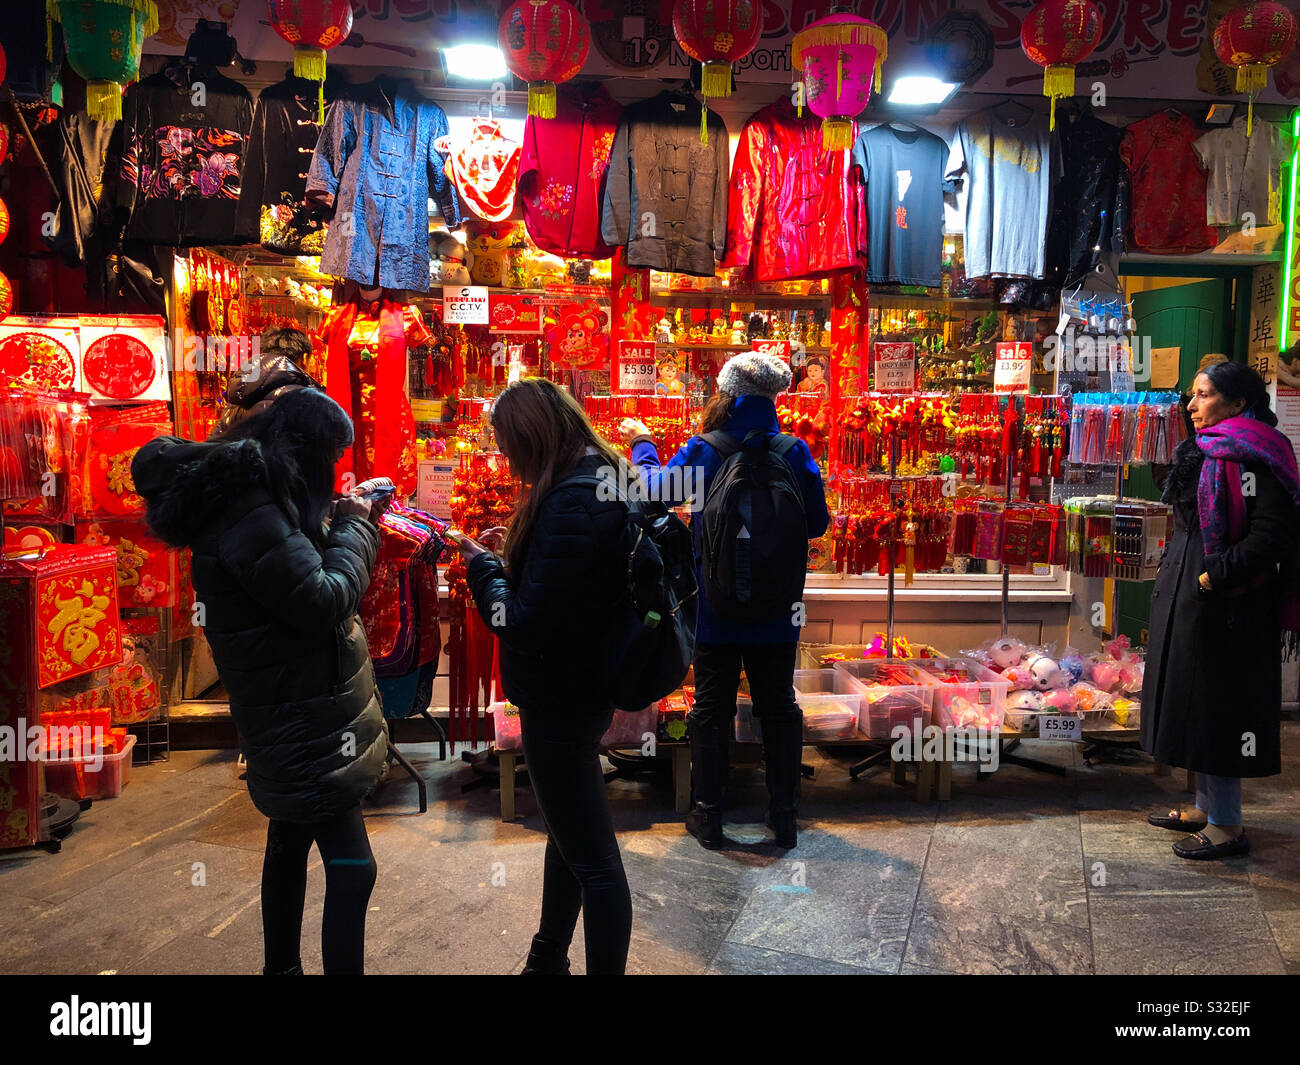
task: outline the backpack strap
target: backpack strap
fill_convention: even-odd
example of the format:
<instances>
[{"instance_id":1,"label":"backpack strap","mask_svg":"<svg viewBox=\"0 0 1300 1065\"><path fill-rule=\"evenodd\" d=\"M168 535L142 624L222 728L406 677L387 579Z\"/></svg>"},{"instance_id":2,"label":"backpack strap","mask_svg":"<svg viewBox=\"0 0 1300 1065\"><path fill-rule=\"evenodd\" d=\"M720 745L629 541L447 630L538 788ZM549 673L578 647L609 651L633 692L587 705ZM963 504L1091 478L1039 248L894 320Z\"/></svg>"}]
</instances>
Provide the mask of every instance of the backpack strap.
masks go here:
<instances>
[{"instance_id":1,"label":"backpack strap","mask_svg":"<svg viewBox=\"0 0 1300 1065\"><path fill-rule=\"evenodd\" d=\"M716 430L700 436L703 440L719 454L724 461L732 455L740 451L740 447L730 435L720 430Z\"/></svg>"},{"instance_id":2,"label":"backpack strap","mask_svg":"<svg viewBox=\"0 0 1300 1065\"><path fill-rule=\"evenodd\" d=\"M548 495L564 487L573 486L584 486L599 489L603 488L614 491L617 500L627 506L630 512L637 513L644 509L641 500L630 497L621 489L616 480L609 478L599 477L593 474L587 473L573 475L552 486Z\"/></svg>"},{"instance_id":3,"label":"backpack strap","mask_svg":"<svg viewBox=\"0 0 1300 1065\"><path fill-rule=\"evenodd\" d=\"M715 431L705 434L701 438L718 452L724 460L741 450L742 446L748 445L753 437L762 431L753 429L744 439L743 445L736 443L733 437L722 431ZM766 437L768 449L774 455L784 458L797 442L797 438L787 434L779 433L772 437Z\"/></svg>"},{"instance_id":4,"label":"backpack strap","mask_svg":"<svg viewBox=\"0 0 1300 1065\"><path fill-rule=\"evenodd\" d=\"M769 449L773 454L783 458L790 452L797 442L797 438L792 435L782 433L778 433L771 441L769 445Z\"/></svg>"}]
</instances>

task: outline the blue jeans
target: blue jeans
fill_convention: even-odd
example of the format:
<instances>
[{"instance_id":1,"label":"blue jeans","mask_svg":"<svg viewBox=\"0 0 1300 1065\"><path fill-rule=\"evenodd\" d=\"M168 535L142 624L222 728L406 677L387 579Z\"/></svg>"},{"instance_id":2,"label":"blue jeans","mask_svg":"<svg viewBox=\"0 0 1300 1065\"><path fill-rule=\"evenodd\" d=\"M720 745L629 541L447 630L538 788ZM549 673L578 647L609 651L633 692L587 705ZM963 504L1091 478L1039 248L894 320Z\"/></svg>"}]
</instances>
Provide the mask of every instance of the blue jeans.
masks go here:
<instances>
[{"instance_id":1,"label":"blue jeans","mask_svg":"<svg viewBox=\"0 0 1300 1065\"><path fill-rule=\"evenodd\" d=\"M1242 798L1241 779L1200 773L1196 773L1196 807L1207 814L1208 823L1218 827L1242 825Z\"/></svg>"}]
</instances>

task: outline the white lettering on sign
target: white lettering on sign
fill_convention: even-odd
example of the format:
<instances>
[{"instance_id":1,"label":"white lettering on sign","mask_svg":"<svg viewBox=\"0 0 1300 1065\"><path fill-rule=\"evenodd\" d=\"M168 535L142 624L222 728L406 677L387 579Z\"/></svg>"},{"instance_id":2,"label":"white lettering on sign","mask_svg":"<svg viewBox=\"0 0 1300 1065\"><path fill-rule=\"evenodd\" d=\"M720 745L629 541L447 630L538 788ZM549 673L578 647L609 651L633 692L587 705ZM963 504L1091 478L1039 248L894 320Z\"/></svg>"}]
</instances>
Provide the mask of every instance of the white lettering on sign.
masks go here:
<instances>
[{"instance_id":1,"label":"white lettering on sign","mask_svg":"<svg viewBox=\"0 0 1300 1065\"><path fill-rule=\"evenodd\" d=\"M443 318L445 324L490 324L489 294L487 287L465 286L453 288L443 287Z\"/></svg>"},{"instance_id":2,"label":"white lettering on sign","mask_svg":"<svg viewBox=\"0 0 1300 1065\"><path fill-rule=\"evenodd\" d=\"M1029 393L1033 355L1033 345L1028 342L1005 342L996 344L995 351L994 393Z\"/></svg>"}]
</instances>

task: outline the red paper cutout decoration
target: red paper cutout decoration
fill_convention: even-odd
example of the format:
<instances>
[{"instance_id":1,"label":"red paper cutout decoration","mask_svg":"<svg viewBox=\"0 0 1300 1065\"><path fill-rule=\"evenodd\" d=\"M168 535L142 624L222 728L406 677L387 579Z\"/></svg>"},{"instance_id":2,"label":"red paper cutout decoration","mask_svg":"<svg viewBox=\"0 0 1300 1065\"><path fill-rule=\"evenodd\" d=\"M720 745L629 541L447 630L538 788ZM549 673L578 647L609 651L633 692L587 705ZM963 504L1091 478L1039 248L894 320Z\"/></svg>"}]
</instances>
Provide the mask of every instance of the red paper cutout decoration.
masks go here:
<instances>
[{"instance_id":1,"label":"red paper cutout decoration","mask_svg":"<svg viewBox=\"0 0 1300 1065\"><path fill-rule=\"evenodd\" d=\"M0 385L16 380L42 390L70 389L75 386L76 368L72 352L57 340L38 332L16 333L0 341ZM0 273L0 319L9 313L11 306L11 295L6 295L8 281Z\"/></svg>"},{"instance_id":2,"label":"red paper cutout decoration","mask_svg":"<svg viewBox=\"0 0 1300 1065\"><path fill-rule=\"evenodd\" d=\"M568 0L519 0L504 11L499 24L498 41L507 66L520 79L528 82L528 114L540 118L553 119L556 113L556 84L566 82L578 74L585 63L590 45L590 31L586 20Z\"/></svg>"},{"instance_id":3,"label":"red paper cutout decoration","mask_svg":"<svg viewBox=\"0 0 1300 1065\"><path fill-rule=\"evenodd\" d=\"M1057 99L1075 95L1075 66L1094 51L1102 34L1102 17L1096 6L1088 0L1042 0L1024 19L1021 30L1022 49L1027 57L1044 68L1043 94L1051 99L1050 128L1055 129L1055 106Z\"/></svg>"},{"instance_id":4,"label":"red paper cutout decoration","mask_svg":"<svg viewBox=\"0 0 1300 1065\"><path fill-rule=\"evenodd\" d=\"M1247 131L1248 137L1253 129L1253 99L1267 84L1267 70L1289 56L1295 44L1297 33L1295 18L1283 4L1265 0L1230 10L1220 20L1213 33L1213 45L1219 60L1237 70L1237 92L1246 94L1249 102Z\"/></svg>"},{"instance_id":5,"label":"red paper cutout decoration","mask_svg":"<svg viewBox=\"0 0 1300 1065\"><path fill-rule=\"evenodd\" d=\"M126 334L113 334L94 341L83 354L83 372L87 385L109 399L124 400L134 399L148 390L156 378L156 367L154 357L147 345L137 338Z\"/></svg>"},{"instance_id":6,"label":"red paper cutout decoration","mask_svg":"<svg viewBox=\"0 0 1300 1065\"><path fill-rule=\"evenodd\" d=\"M10 226L10 217L7 205L0 199L0 244L2 244L7 236Z\"/></svg>"},{"instance_id":7,"label":"red paper cutout decoration","mask_svg":"<svg viewBox=\"0 0 1300 1065\"><path fill-rule=\"evenodd\" d=\"M0 271L0 320L6 318L13 309L13 292L11 283L4 273ZM3 359L0 357L0 367L3 367ZM0 369L0 375L4 371Z\"/></svg>"},{"instance_id":8,"label":"red paper cutout decoration","mask_svg":"<svg viewBox=\"0 0 1300 1065\"><path fill-rule=\"evenodd\" d=\"M574 369L606 368L609 362L608 314L592 303L563 308L555 325L547 331L546 337L549 347L549 356L552 362Z\"/></svg>"}]
</instances>

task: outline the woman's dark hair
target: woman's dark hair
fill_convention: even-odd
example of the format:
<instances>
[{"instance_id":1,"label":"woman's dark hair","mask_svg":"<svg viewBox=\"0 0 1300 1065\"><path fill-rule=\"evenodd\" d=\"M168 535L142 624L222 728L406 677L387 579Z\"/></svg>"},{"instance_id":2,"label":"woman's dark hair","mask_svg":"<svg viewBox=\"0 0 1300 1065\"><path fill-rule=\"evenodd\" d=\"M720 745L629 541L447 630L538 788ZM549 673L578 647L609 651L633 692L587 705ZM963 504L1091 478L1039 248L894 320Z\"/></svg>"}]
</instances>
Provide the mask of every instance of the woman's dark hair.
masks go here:
<instances>
[{"instance_id":1,"label":"woman's dark hair","mask_svg":"<svg viewBox=\"0 0 1300 1065\"><path fill-rule=\"evenodd\" d=\"M728 421L737 396L720 389L708 399L702 412L699 433L701 435L721 429Z\"/></svg>"},{"instance_id":2,"label":"woman's dark hair","mask_svg":"<svg viewBox=\"0 0 1300 1065\"><path fill-rule=\"evenodd\" d=\"M258 441L267 470L272 495L290 518L313 543L322 548L325 541L323 523L334 498L336 451L352 444L354 436L352 422L344 410L325 393L312 389L303 389L284 395L264 411L250 416L233 427L223 439L224 443L248 439Z\"/></svg>"},{"instance_id":3,"label":"woman's dark hair","mask_svg":"<svg viewBox=\"0 0 1300 1065\"><path fill-rule=\"evenodd\" d=\"M1260 375L1252 368L1242 363L1224 362L1207 366L1199 372L1207 376L1215 390L1229 402L1242 401L1244 405L1242 415L1248 414L1270 426L1277 426L1277 418L1270 406L1270 399L1266 385Z\"/></svg>"}]
</instances>

